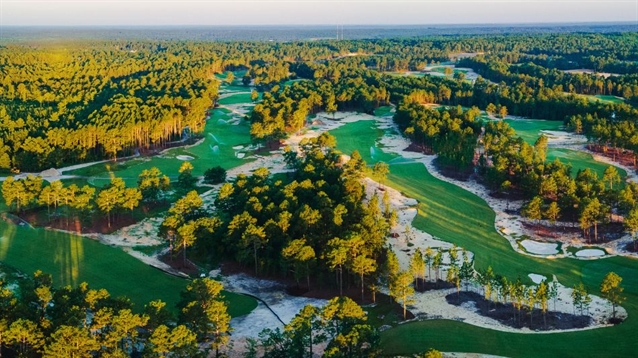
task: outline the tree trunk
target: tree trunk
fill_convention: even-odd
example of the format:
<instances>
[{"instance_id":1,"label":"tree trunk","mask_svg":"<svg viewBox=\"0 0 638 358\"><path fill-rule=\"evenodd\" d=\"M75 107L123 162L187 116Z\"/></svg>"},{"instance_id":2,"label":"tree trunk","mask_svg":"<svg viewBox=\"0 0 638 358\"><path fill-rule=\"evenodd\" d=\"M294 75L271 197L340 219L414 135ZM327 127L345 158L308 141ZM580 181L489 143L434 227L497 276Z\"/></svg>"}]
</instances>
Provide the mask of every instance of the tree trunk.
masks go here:
<instances>
[{"instance_id":1,"label":"tree trunk","mask_svg":"<svg viewBox=\"0 0 638 358\"><path fill-rule=\"evenodd\" d=\"M340 264L339 271L339 281L340 293L340 297L344 296L343 295L342 289L343 279L343 270Z\"/></svg>"},{"instance_id":2,"label":"tree trunk","mask_svg":"<svg viewBox=\"0 0 638 358\"><path fill-rule=\"evenodd\" d=\"M186 242L187 241L183 240L183 267L186 267Z\"/></svg>"},{"instance_id":3,"label":"tree trunk","mask_svg":"<svg viewBox=\"0 0 638 358\"><path fill-rule=\"evenodd\" d=\"M544 325L545 329L547 328L546 317L546 313L548 312L544 311L543 314L544 321Z\"/></svg>"},{"instance_id":4,"label":"tree trunk","mask_svg":"<svg viewBox=\"0 0 638 358\"><path fill-rule=\"evenodd\" d=\"M404 297L403 304L403 313L404 319L405 321L407 316L406 301Z\"/></svg>"},{"instance_id":5,"label":"tree trunk","mask_svg":"<svg viewBox=\"0 0 638 358\"><path fill-rule=\"evenodd\" d=\"M361 292L362 298L361 302L363 305L364 299L364 282L363 278L364 276L362 272L361 277Z\"/></svg>"},{"instance_id":6,"label":"tree trunk","mask_svg":"<svg viewBox=\"0 0 638 358\"><path fill-rule=\"evenodd\" d=\"M255 242L254 247L254 255L255 271L256 276L258 273L258 268L257 251L257 245Z\"/></svg>"},{"instance_id":7,"label":"tree trunk","mask_svg":"<svg viewBox=\"0 0 638 358\"><path fill-rule=\"evenodd\" d=\"M530 329L532 329L533 323L533 308L534 307L530 308Z\"/></svg>"}]
</instances>

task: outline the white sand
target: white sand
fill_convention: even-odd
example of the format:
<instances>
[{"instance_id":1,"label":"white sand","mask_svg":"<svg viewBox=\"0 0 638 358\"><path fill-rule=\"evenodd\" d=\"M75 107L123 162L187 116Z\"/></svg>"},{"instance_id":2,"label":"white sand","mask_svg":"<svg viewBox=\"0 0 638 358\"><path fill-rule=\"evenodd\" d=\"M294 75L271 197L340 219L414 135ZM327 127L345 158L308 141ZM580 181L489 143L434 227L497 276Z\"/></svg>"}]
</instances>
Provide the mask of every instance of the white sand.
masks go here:
<instances>
[{"instance_id":1,"label":"white sand","mask_svg":"<svg viewBox=\"0 0 638 358\"><path fill-rule=\"evenodd\" d=\"M542 334L595 329L611 325L606 323L612 312L611 303L599 297L591 295L592 301L588 314L593 318L593 325L581 329L563 330L535 331L527 328L517 329L507 326L494 319L480 315L480 308L473 304L468 304L457 306L447 303L445 296L451 293L456 293L456 288L442 290L430 291L415 294L415 303L407 307L418 319L446 319L458 321L481 327L500 331L533 334ZM571 296L572 289L558 284L558 295L555 308L553 300L549 302L549 310L573 314L573 308ZM621 307L617 307L617 317L625 319L628 313ZM475 292L479 288L474 288Z\"/></svg>"},{"instance_id":2,"label":"white sand","mask_svg":"<svg viewBox=\"0 0 638 358\"><path fill-rule=\"evenodd\" d=\"M444 73L434 71L435 68L443 68L448 67L453 69L465 71L465 79L471 81L475 81L479 76L473 69L469 68L456 67L456 65L452 64L447 64L443 65L433 65L424 67L424 72L430 75L442 77L447 77ZM493 83L486 79L484 79L488 82ZM452 77L453 75L447 76Z\"/></svg>"},{"instance_id":3,"label":"white sand","mask_svg":"<svg viewBox=\"0 0 638 358\"><path fill-rule=\"evenodd\" d=\"M539 284L544 281L546 281L546 277L542 275L531 273L527 276L536 284Z\"/></svg>"},{"instance_id":4,"label":"white sand","mask_svg":"<svg viewBox=\"0 0 638 358\"><path fill-rule=\"evenodd\" d=\"M285 287L277 282L255 278L244 274L235 275L223 277L218 275L219 270L214 270L208 275L213 278L221 280L227 290L238 293L247 293L258 297L268 305L270 309L260 301L255 309L247 315L231 319L231 326L233 330L231 337L232 348L232 354L239 356L245 351L246 338L257 338L259 333L266 328L273 329L277 328L284 329L282 324L273 312L287 325L304 306L309 304L321 309L326 304L327 300L303 297L289 296L285 291ZM314 350L321 354L321 347L316 346Z\"/></svg>"},{"instance_id":5,"label":"white sand","mask_svg":"<svg viewBox=\"0 0 638 358\"><path fill-rule=\"evenodd\" d=\"M195 159L194 157L186 155L180 155L176 156L176 159L184 161L189 161Z\"/></svg>"},{"instance_id":6,"label":"white sand","mask_svg":"<svg viewBox=\"0 0 638 358\"><path fill-rule=\"evenodd\" d=\"M554 255L559 253L558 248L558 243L549 243L539 242L527 239L520 242L520 243L525 249L528 252L539 255Z\"/></svg>"},{"instance_id":7,"label":"white sand","mask_svg":"<svg viewBox=\"0 0 638 358\"><path fill-rule=\"evenodd\" d=\"M155 246L163 244L165 242L157 236L163 218L159 218L147 218L137 223L123 228L111 234L97 234L98 239L105 244L110 245L127 247L138 246Z\"/></svg>"},{"instance_id":8,"label":"white sand","mask_svg":"<svg viewBox=\"0 0 638 358\"><path fill-rule=\"evenodd\" d=\"M583 250L577 251L575 254L577 257L584 258L598 257L606 255L606 252L600 249L585 249Z\"/></svg>"},{"instance_id":9,"label":"white sand","mask_svg":"<svg viewBox=\"0 0 638 358\"><path fill-rule=\"evenodd\" d=\"M384 190L388 193L391 209L396 211L398 215L397 224L390 231L398 237L388 237L388 243L397 256L401 269L408 270L410 259L417 249L425 250L427 247L440 248L447 251L453 247L451 243L439 240L427 233L413 227L411 223L417 214L417 200L406 197L396 190L390 187L384 186ZM365 178L364 183L366 186L366 197L371 199L372 195L377 195L380 205L383 211L382 200L385 191L378 190L380 184L369 178ZM443 266L449 265L449 254L444 253L443 258ZM469 260L472 260L473 256L472 252L467 252ZM461 248L459 248L458 257L461 258ZM447 272L446 267L442 267L442 272ZM406 232L406 227L410 228Z\"/></svg>"},{"instance_id":10,"label":"white sand","mask_svg":"<svg viewBox=\"0 0 638 358\"><path fill-rule=\"evenodd\" d=\"M583 145L587 143L587 139L584 135L580 135L564 131L557 131L541 130L540 133L545 134L548 139L548 147L559 147L579 145Z\"/></svg>"},{"instance_id":11,"label":"white sand","mask_svg":"<svg viewBox=\"0 0 638 358\"><path fill-rule=\"evenodd\" d=\"M570 70L562 70L563 72L573 74L594 74L598 76L603 76L601 77L607 78L611 76L619 76L619 74L614 73L600 72L596 72L590 69L574 69Z\"/></svg>"}]
</instances>

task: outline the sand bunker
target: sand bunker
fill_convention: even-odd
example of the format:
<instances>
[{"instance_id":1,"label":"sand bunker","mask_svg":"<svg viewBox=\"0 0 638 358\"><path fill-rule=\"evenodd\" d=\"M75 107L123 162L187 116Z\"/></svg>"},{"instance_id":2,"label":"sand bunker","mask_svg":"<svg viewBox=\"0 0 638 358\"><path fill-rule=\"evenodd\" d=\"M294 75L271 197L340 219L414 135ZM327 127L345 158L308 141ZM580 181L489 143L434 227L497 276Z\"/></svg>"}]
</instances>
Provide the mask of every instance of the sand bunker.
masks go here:
<instances>
[{"instance_id":1,"label":"sand bunker","mask_svg":"<svg viewBox=\"0 0 638 358\"><path fill-rule=\"evenodd\" d=\"M541 282L546 281L546 277L542 275L532 273L528 275L532 281L533 282L536 284L540 284Z\"/></svg>"},{"instance_id":2,"label":"sand bunker","mask_svg":"<svg viewBox=\"0 0 638 358\"><path fill-rule=\"evenodd\" d=\"M563 70L563 72L571 74L585 74L601 76L602 77L607 78L611 76L618 76L620 75L615 73L601 72L597 72L590 69L573 69L571 70Z\"/></svg>"},{"instance_id":3,"label":"sand bunker","mask_svg":"<svg viewBox=\"0 0 638 358\"><path fill-rule=\"evenodd\" d=\"M526 239L519 243L524 247L526 251L533 254L544 255L553 255L559 253L558 248L558 243L544 243Z\"/></svg>"},{"instance_id":4,"label":"sand bunker","mask_svg":"<svg viewBox=\"0 0 638 358\"><path fill-rule=\"evenodd\" d=\"M175 157L179 160L185 161L189 161L195 159L194 157L186 155L179 155Z\"/></svg>"},{"instance_id":5,"label":"sand bunker","mask_svg":"<svg viewBox=\"0 0 638 358\"><path fill-rule=\"evenodd\" d=\"M58 170L54 168L50 168L50 169L43 171L40 174L41 177L56 177L61 175L61 174Z\"/></svg>"},{"instance_id":6,"label":"sand bunker","mask_svg":"<svg viewBox=\"0 0 638 358\"><path fill-rule=\"evenodd\" d=\"M598 257L606 255L605 251L604 251L600 249L586 249L578 251L575 255L578 257Z\"/></svg>"},{"instance_id":7,"label":"sand bunker","mask_svg":"<svg viewBox=\"0 0 638 358\"><path fill-rule=\"evenodd\" d=\"M237 158L241 159L245 157L245 153L237 153L236 156Z\"/></svg>"}]
</instances>

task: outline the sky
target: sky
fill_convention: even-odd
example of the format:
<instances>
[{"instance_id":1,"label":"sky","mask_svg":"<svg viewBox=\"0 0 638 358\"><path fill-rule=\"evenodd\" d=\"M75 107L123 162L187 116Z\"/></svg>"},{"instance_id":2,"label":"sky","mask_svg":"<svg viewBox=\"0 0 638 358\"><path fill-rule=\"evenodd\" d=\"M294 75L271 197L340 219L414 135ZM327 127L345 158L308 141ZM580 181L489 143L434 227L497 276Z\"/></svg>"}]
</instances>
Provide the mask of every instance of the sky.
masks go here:
<instances>
[{"instance_id":1,"label":"sky","mask_svg":"<svg viewBox=\"0 0 638 358\"><path fill-rule=\"evenodd\" d=\"M638 25L638 0L581 1L571 0L389 0L380 1L358 0L148 0L0 0L0 26L65 25L123 26L146 25L354 25L382 25L491 24L542 23L571 22L634 22Z\"/></svg>"}]
</instances>

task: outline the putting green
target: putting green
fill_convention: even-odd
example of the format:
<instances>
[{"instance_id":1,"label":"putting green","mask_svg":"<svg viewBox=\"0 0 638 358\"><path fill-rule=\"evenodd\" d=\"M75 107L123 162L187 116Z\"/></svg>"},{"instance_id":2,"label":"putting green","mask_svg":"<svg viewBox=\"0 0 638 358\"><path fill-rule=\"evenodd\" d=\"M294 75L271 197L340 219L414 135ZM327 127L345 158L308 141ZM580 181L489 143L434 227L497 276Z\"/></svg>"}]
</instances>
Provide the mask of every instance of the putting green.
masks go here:
<instances>
[{"instance_id":1,"label":"putting green","mask_svg":"<svg viewBox=\"0 0 638 358\"><path fill-rule=\"evenodd\" d=\"M516 120L506 119L505 122L509 124L516 132L516 135L521 137L528 143L533 145L540 136L540 130L557 131L563 129L563 123L559 121L539 120L533 119L527 120Z\"/></svg>"},{"instance_id":2,"label":"putting green","mask_svg":"<svg viewBox=\"0 0 638 358\"><path fill-rule=\"evenodd\" d=\"M435 67L431 68L431 71L443 74L445 74L445 68L448 68L444 66L440 66L442 67ZM453 71L454 74L458 73L462 73L467 74L469 70L465 70L461 69L461 70L454 68Z\"/></svg>"},{"instance_id":3,"label":"putting green","mask_svg":"<svg viewBox=\"0 0 638 358\"><path fill-rule=\"evenodd\" d=\"M605 170L609 165L605 163L599 162L593 159L592 155L583 152L560 148L550 148L547 152L547 161L550 162L557 158L563 163L568 164L572 166L572 176L575 176L579 170L583 170L589 168L598 174L598 178L602 178ZM626 175L626 170L616 167L621 177L621 182L624 182Z\"/></svg>"},{"instance_id":4,"label":"putting green","mask_svg":"<svg viewBox=\"0 0 638 358\"><path fill-rule=\"evenodd\" d=\"M579 98L583 98L586 99L591 102L601 102L607 104L613 104L624 103L625 101L623 98L610 95L589 95L564 92L565 97L566 96L573 95Z\"/></svg>"},{"instance_id":5,"label":"putting green","mask_svg":"<svg viewBox=\"0 0 638 358\"><path fill-rule=\"evenodd\" d=\"M561 162L572 165L572 175L575 176L579 170L583 170L589 168L597 172L600 179L604 172L604 170L610 165L599 162L593 159L592 155L579 151L560 148L549 148L547 152L547 162L551 162L558 158ZM560 121L537 120L508 120L505 121L516 131L516 135L522 137L528 144L534 144L540 136L540 131L544 130L549 131L554 131L563 130L563 125ZM616 167L624 181L626 174L625 170Z\"/></svg>"},{"instance_id":6,"label":"putting green","mask_svg":"<svg viewBox=\"0 0 638 358\"><path fill-rule=\"evenodd\" d=\"M217 101L221 105L233 105L245 103L251 103L251 95L250 91L247 92L249 93L239 93L231 95L230 95L219 100ZM248 88L244 88L244 92L250 89Z\"/></svg>"},{"instance_id":7,"label":"putting green","mask_svg":"<svg viewBox=\"0 0 638 358\"><path fill-rule=\"evenodd\" d=\"M77 285L82 282L88 282L92 288L106 288L113 297L126 296L135 304L135 309L139 311L151 300L161 299L167 303L168 307L173 308L180 298L179 292L187 285L187 280L169 275L138 260L120 249L101 244L97 241L66 233L50 230L36 229L0 222L0 261L21 271L26 274L31 274L37 270L50 273L56 286ZM256 300L245 296L227 292L225 295L230 304L231 315L237 316L246 314L256 307Z\"/></svg>"},{"instance_id":8,"label":"putting green","mask_svg":"<svg viewBox=\"0 0 638 358\"><path fill-rule=\"evenodd\" d=\"M383 73L386 74L393 76L407 76L420 77L424 77L425 75L425 73L419 72L403 72L389 71Z\"/></svg>"},{"instance_id":9,"label":"putting green","mask_svg":"<svg viewBox=\"0 0 638 358\"><path fill-rule=\"evenodd\" d=\"M620 103L625 103L625 100L622 98L610 95L595 95L594 97L604 102L617 104Z\"/></svg>"},{"instance_id":10,"label":"putting green","mask_svg":"<svg viewBox=\"0 0 638 358\"><path fill-rule=\"evenodd\" d=\"M374 115L377 116L381 117L389 115L391 115L391 112L393 108L392 106L381 106L383 107L379 107L374 110Z\"/></svg>"},{"instance_id":11,"label":"putting green","mask_svg":"<svg viewBox=\"0 0 638 358\"><path fill-rule=\"evenodd\" d=\"M349 123L329 132L337 138L337 149L345 154L350 155L354 150L358 150L362 157L368 165L381 161L389 163L396 159L401 159L398 155L384 152L379 141L385 132L378 128L375 121L369 120L362 120L355 122Z\"/></svg>"}]
</instances>

